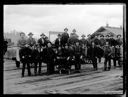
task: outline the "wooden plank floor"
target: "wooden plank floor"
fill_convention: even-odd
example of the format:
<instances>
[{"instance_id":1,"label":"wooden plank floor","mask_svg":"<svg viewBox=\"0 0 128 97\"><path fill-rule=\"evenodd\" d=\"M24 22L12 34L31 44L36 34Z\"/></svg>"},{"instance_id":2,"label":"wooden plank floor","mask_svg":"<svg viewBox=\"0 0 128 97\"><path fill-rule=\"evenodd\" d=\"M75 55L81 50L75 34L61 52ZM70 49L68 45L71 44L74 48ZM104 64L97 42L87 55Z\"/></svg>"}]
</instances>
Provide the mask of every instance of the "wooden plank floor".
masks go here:
<instances>
[{"instance_id":1,"label":"wooden plank floor","mask_svg":"<svg viewBox=\"0 0 128 97\"><path fill-rule=\"evenodd\" d=\"M93 71L92 65L90 64L88 64L82 65L82 68L81 73L73 73L73 71L70 75L64 74L55 74L47 76L48 75L43 74L39 76L34 76L28 77L27 74L27 69L25 73L26 75L24 78L21 78L21 69L17 69L15 66L15 61L5 60L4 65L4 94L123 94L123 78L120 77L123 71L123 69L117 67L116 69L113 68L109 71L103 71L103 62L102 62L97 66L99 67L98 71ZM43 63L42 72L46 72L46 65L44 64ZM33 67L31 70L32 74L33 72ZM72 68L74 68L73 66Z\"/></svg>"}]
</instances>

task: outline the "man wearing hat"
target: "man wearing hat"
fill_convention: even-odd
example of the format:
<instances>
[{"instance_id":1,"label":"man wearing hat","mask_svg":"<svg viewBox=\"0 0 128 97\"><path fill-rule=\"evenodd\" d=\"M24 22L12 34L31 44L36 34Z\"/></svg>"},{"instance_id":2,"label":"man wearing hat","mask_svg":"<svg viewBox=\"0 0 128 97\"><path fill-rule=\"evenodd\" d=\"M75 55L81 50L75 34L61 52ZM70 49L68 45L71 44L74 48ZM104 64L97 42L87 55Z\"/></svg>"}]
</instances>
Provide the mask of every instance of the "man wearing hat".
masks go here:
<instances>
[{"instance_id":1,"label":"man wearing hat","mask_svg":"<svg viewBox=\"0 0 128 97\"><path fill-rule=\"evenodd\" d=\"M116 43L117 41L117 45L119 45L119 46L123 44L123 39L121 39L121 35L119 33L117 36Z\"/></svg>"},{"instance_id":2,"label":"man wearing hat","mask_svg":"<svg viewBox=\"0 0 128 97\"><path fill-rule=\"evenodd\" d=\"M94 42L96 46L101 44L99 38L98 40L98 35L96 35L93 41Z\"/></svg>"},{"instance_id":3,"label":"man wearing hat","mask_svg":"<svg viewBox=\"0 0 128 97\"><path fill-rule=\"evenodd\" d=\"M62 46L64 47L68 40L69 36L68 32L67 34L68 30L66 27L64 30L64 33L63 33L61 38L62 42Z\"/></svg>"},{"instance_id":4,"label":"man wearing hat","mask_svg":"<svg viewBox=\"0 0 128 97\"><path fill-rule=\"evenodd\" d=\"M36 43L35 39L33 37L33 33L30 32L28 35L29 37L27 40L27 44L31 47L29 48L33 48L33 47Z\"/></svg>"},{"instance_id":5,"label":"man wearing hat","mask_svg":"<svg viewBox=\"0 0 128 97\"><path fill-rule=\"evenodd\" d=\"M100 43L101 48L105 45L106 41L104 38L104 35L100 35L100 39L101 45Z\"/></svg>"},{"instance_id":6,"label":"man wearing hat","mask_svg":"<svg viewBox=\"0 0 128 97\"><path fill-rule=\"evenodd\" d=\"M40 48L45 48L46 47L45 34L43 32L40 36L42 37L38 40L38 43L40 47ZM43 49L40 50L42 51Z\"/></svg>"},{"instance_id":7,"label":"man wearing hat","mask_svg":"<svg viewBox=\"0 0 128 97\"><path fill-rule=\"evenodd\" d=\"M58 38L56 38L55 43L55 47L57 48L62 45L61 36L61 34L58 34Z\"/></svg>"},{"instance_id":8,"label":"man wearing hat","mask_svg":"<svg viewBox=\"0 0 128 97\"><path fill-rule=\"evenodd\" d=\"M87 39L86 41L84 33L81 37L83 38L81 40L80 38L81 45L87 45Z\"/></svg>"},{"instance_id":9,"label":"man wearing hat","mask_svg":"<svg viewBox=\"0 0 128 97\"><path fill-rule=\"evenodd\" d=\"M89 34L86 36L88 37L87 40L87 47L90 47L91 45L91 35Z\"/></svg>"},{"instance_id":10,"label":"man wearing hat","mask_svg":"<svg viewBox=\"0 0 128 97\"><path fill-rule=\"evenodd\" d=\"M44 59L41 61L45 61L44 58L45 60L45 56L44 51L46 48L47 43L45 39L45 34L43 33L40 35L41 37L37 42L39 46L42 59ZM39 65L39 72L37 73L41 74L41 66L42 62L40 62Z\"/></svg>"},{"instance_id":11,"label":"man wearing hat","mask_svg":"<svg viewBox=\"0 0 128 97\"><path fill-rule=\"evenodd\" d=\"M16 67L19 68L20 66L20 58L19 54L21 49L26 46L27 46L27 41L25 37L25 33L23 32L20 33L20 38L17 43L18 49L17 47L16 54Z\"/></svg>"},{"instance_id":12,"label":"man wearing hat","mask_svg":"<svg viewBox=\"0 0 128 97\"><path fill-rule=\"evenodd\" d=\"M75 44L74 50L75 56L75 62L76 60L75 65L75 69L77 72L81 72L79 71L81 68L81 62L80 64L81 61L82 49L79 42L81 41L77 40Z\"/></svg>"}]
</instances>

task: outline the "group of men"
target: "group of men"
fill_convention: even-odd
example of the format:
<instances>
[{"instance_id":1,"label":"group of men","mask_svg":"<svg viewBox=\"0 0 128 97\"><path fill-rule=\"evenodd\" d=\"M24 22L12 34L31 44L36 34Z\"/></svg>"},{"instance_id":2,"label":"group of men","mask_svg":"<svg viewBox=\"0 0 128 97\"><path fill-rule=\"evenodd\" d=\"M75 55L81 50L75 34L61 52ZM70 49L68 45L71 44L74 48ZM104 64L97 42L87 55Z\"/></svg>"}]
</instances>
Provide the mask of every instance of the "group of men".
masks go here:
<instances>
[{"instance_id":1,"label":"group of men","mask_svg":"<svg viewBox=\"0 0 128 97\"><path fill-rule=\"evenodd\" d=\"M17 67L19 67L20 61L21 58L20 58L19 54L21 49L25 47L29 48L32 50L34 49L35 45L38 45L38 52L44 52L40 54L44 55L45 61L47 64L47 73L50 74L54 73L54 68L55 64L59 64L60 68L62 68L62 67L70 70L71 69L71 65L74 64L75 66L75 70L79 72L80 68L81 70L81 65L82 61L84 61L91 60L95 71L96 70L98 69L97 62L98 64L97 60L98 58L100 63L103 56L105 58L104 65L104 70L110 70L111 68L111 59L113 60L114 66L115 67L117 66L116 63L117 60L120 67L122 63L123 53L123 42L121 38L121 35L117 35L117 39L114 39L113 36L107 35L106 34L106 39L104 35L96 35L95 38L92 39L91 35L89 34L87 39L85 39L85 35L81 35L82 39L78 39L78 35L75 33L76 31L77 30L73 29L73 33L69 34L71 35L69 36L67 27L66 29L65 27L63 34L58 34L58 38L56 39L54 44L53 45L43 33L40 35L41 37L36 43L35 39L32 36L34 35L31 33L28 34L29 38L27 39L25 39L25 33L20 33L21 39L18 41L17 46L20 48L18 49L17 50L17 62L16 60ZM22 69L22 76L24 76L25 64L22 65L24 65ZM31 75L29 63L28 66L28 75ZM39 69L39 75L41 72L41 64L40 62Z\"/></svg>"}]
</instances>

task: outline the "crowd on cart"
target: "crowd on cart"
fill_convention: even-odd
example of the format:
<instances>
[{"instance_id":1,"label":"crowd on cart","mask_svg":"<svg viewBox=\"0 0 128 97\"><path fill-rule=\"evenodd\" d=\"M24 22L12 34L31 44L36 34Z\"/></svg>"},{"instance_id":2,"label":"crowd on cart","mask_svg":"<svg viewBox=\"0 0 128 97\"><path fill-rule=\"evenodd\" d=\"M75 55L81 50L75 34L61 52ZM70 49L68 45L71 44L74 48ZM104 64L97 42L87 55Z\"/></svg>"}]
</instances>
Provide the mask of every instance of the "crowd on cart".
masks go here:
<instances>
[{"instance_id":1,"label":"crowd on cart","mask_svg":"<svg viewBox=\"0 0 128 97\"><path fill-rule=\"evenodd\" d=\"M34 73L35 75L39 75L43 72L41 71L42 67L42 63L46 63L47 70L47 74L54 74L55 72L55 68L57 68L58 72L61 73L62 73L63 70L68 72L66 73L70 74L71 73L72 65L76 66L74 70L77 72L80 72L81 68L81 64L85 64L89 63L93 65L94 70L98 70L98 63L100 63L102 58L104 58L104 69L105 71L110 70L112 66L111 64L113 63L114 68L118 67L116 66L122 67L123 61L123 41L120 34L116 36L116 38L111 35L107 35L105 36L101 34L99 35L95 35L94 39L93 37L92 39L90 34L85 38L86 36L83 34L81 39L77 38L80 37L75 33L76 31L74 28L72 32L69 36L68 30L66 27L61 35L60 33L53 44L44 33L41 34L39 39L37 41L33 38L33 34L31 31L28 35L29 37L27 40L25 37L25 33L23 32L20 33L21 38L18 40L17 45L18 46L16 56L16 64L17 68L19 68L21 63L23 64L22 69L22 77L24 77L24 74L26 65L27 65L28 75L29 76L31 76L31 66L33 63L34 67ZM112 59L112 63L111 61Z\"/></svg>"}]
</instances>

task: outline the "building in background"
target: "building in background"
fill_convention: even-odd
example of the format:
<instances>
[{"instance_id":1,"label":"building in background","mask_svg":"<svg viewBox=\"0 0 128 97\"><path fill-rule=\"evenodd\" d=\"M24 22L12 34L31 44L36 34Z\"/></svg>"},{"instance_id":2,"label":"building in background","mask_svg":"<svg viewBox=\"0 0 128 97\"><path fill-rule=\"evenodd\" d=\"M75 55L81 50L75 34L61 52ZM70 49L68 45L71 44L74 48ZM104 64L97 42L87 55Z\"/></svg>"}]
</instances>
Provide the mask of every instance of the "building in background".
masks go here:
<instances>
[{"instance_id":1,"label":"building in background","mask_svg":"<svg viewBox=\"0 0 128 97\"><path fill-rule=\"evenodd\" d=\"M54 43L55 39L56 39L58 34L62 34L64 32L54 31L49 31L49 40Z\"/></svg>"},{"instance_id":2,"label":"building in background","mask_svg":"<svg viewBox=\"0 0 128 97\"><path fill-rule=\"evenodd\" d=\"M102 26L91 35L91 39L92 39L97 35L105 35L103 36L109 35L113 35L115 37L119 34L120 34L122 39L123 37L123 27L122 26L118 27L110 27L107 23L106 26Z\"/></svg>"}]
</instances>

